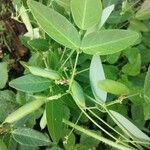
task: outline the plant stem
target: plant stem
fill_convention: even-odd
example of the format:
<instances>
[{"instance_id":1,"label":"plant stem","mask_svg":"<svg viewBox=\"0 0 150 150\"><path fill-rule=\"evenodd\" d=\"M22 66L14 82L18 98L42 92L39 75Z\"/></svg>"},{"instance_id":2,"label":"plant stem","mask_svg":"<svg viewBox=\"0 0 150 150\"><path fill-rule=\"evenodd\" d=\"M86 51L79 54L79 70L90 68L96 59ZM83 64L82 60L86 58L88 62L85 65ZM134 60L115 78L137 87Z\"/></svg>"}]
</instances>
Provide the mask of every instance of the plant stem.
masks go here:
<instances>
[{"instance_id":1,"label":"plant stem","mask_svg":"<svg viewBox=\"0 0 150 150\"><path fill-rule=\"evenodd\" d=\"M76 75L80 74L89 70L89 68L87 68L85 69L80 71L76 73Z\"/></svg>"},{"instance_id":2,"label":"plant stem","mask_svg":"<svg viewBox=\"0 0 150 150\"><path fill-rule=\"evenodd\" d=\"M73 70L71 78L69 84L69 90L68 90L69 92L74 78L76 69L79 56L79 52L78 51L76 57Z\"/></svg>"},{"instance_id":3,"label":"plant stem","mask_svg":"<svg viewBox=\"0 0 150 150\"><path fill-rule=\"evenodd\" d=\"M66 63L70 58L73 54L74 52L74 51L73 49L68 57L61 66L59 70L60 70L64 67Z\"/></svg>"},{"instance_id":4,"label":"plant stem","mask_svg":"<svg viewBox=\"0 0 150 150\"><path fill-rule=\"evenodd\" d=\"M107 139L92 132L79 126L72 123L71 122L64 119L63 118L63 122L68 125L80 131L81 132L85 133L85 134L94 138L109 145L121 150L133 150L134 148L131 149L131 148L123 146L124 145L119 144Z\"/></svg>"},{"instance_id":5,"label":"plant stem","mask_svg":"<svg viewBox=\"0 0 150 150\"><path fill-rule=\"evenodd\" d=\"M89 110L89 112L93 115L99 120L107 126L112 130L125 139L128 139L125 137L120 133L108 124L102 119L96 115L93 111Z\"/></svg>"},{"instance_id":6,"label":"plant stem","mask_svg":"<svg viewBox=\"0 0 150 150\"><path fill-rule=\"evenodd\" d=\"M81 107L77 104L80 109L90 121L92 121L94 124L95 125L105 133L118 142L121 142L119 141L118 140L118 139L112 135L103 128L89 116ZM125 145L127 144L123 143L121 143Z\"/></svg>"},{"instance_id":7,"label":"plant stem","mask_svg":"<svg viewBox=\"0 0 150 150\"><path fill-rule=\"evenodd\" d=\"M63 51L62 55L60 59L60 63L63 59L64 55L66 51L66 46Z\"/></svg>"},{"instance_id":8,"label":"plant stem","mask_svg":"<svg viewBox=\"0 0 150 150\"><path fill-rule=\"evenodd\" d=\"M121 125L120 124L113 116L109 111L106 106L105 109L108 114L112 119L119 127L122 131L124 131L132 140L133 138L123 126ZM139 145L136 144L129 141L129 142L138 148L142 150L144 149Z\"/></svg>"}]
</instances>

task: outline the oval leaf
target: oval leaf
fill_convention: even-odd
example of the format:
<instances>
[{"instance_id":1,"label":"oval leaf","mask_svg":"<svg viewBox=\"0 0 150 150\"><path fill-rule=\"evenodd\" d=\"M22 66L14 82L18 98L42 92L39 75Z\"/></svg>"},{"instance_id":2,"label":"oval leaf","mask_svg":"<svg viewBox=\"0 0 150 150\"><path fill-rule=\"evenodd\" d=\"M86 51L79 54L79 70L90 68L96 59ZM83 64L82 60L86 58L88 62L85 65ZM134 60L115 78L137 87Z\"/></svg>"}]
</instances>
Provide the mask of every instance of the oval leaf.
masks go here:
<instances>
[{"instance_id":1,"label":"oval leaf","mask_svg":"<svg viewBox=\"0 0 150 150\"><path fill-rule=\"evenodd\" d=\"M85 106L85 99L83 91L80 85L75 81L73 81L71 86L71 90L72 96L75 101L77 104L78 105L84 108Z\"/></svg>"},{"instance_id":2,"label":"oval leaf","mask_svg":"<svg viewBox=\"0 0 150 150\"><path fill-rule=\"evenodd\" d=\"M39 39L34 39L27 42L35 51L45 51L49 50L49 44L47 40L46 39L38 38Z\"/></svg>"},{"instance_id":3,"label":"oval leaf","mask_svg":"<svg viewBox=\"0 0 150 150\"><path fill-rule=\"evenodd\" d=\"M101 0L72 0L71 3L71 9L73 16L75 22L78 27L84 30L85 30L97 24L100 18L102 10L102 7Z\"/></svg>"},{"instance_id":4,"label":"oval leaf","mask_svg":"<svg viewBox=\"0 0 150 150\"><path fill-rule=\"evenodd\" d=\"M98 32L94 32L87 35L83 38L81 49L82 49L84 53L90 54L92 55L96 54L103 55L112 54L121 51L130 46L134 44L135 42L139 37L138 33L133 31L127 30L121 30L115 29L113 30L103 30Z\"/></svg>"},{"instance_id":5,"label":"oval leaf","mask_svg":"<svg viewBox=\"0 0 150 150\"><path fill-rule=\"evenodd\" d=\"M54 10L48 7L49 6L44 6L44 5L38 2L31 0L29 0L28 3L28 5L31 11L38 23L45 32L52 38L59 43L71 49L78 49L80 44L80 38L78 33L74 26L64 17L60 14Z\"/></svg>"},{"instance_id":6,"label":"oval leaf","mask_svg":"<svg viewBox=\"0 0 150 150\"><path fill-rule=\"evenodd\" d=\"M99 88L97 84L99 80L100 81L105 79L105 76L101 60L99 56L95 55L94 55L91 62L90 69L90 82L93 94L96 100L98 100L102 102L105 102L107 97L107 92Z\"/></svg>"},{"instance_id":7,"label":"oval leaf","mask_svg":"<svg viewBox=\"0 0 150 150\"><path fill-rule=\"evenodd\" d=\"M142 140L150 141L150 138L144 133L139 129L132 123L130 121L120 114L119 113L112 110L110 110L110 112L118 122L121 126L122 126L131 134L136 138Z\"/></svg>"},{"instance_id":8,"label":"oval leaf","mask_svg":"<svg viewBox=\"0 0 150 150\"><path fill-rule=\"evenodd\" d=\"M126 95L130 92L129 91L128 87L127 87L123 84L119 82L108 79L103 80L98 82L98 86L100 89L104 89L103 90L108 92L109 93L117 95Z\"/></svg>"},{"instance_id":9,"label":"oval leaf","mask_svg":"<svg viewBox=\"0 0 150 150\"><path fill-rule=\"evenodd\" d=\"M7 64L6 62L2 62L1 64L0 62L0 89L4 88L6 84L8 79L8 75Z\"/></svg>"},{"instance_id":10,"label":"oval leaf","mask_svg":"<svg viewBox=\"0 0 150 150\"><path fill-rule=\"evenodd\" d=\"M149 100L150 103L150 66L146 75L144 86L144 95L147 100Z\"/></svg>"},{"instance_id":11,"label":"oval leaf","mask_svg":"<svg viewBox=\"0 0 150 150\"><path fill-rule=\"evenodd\" d=\"M98 27L98 30L104 25L110 15L114 9L114 5L114 4L107 7L102 11L102 15L100 23Z\"/></svg>"},{"instance_id":12,"label":"oval leaf","mask_svg":"<svg viewBox=\"0 0 150 150\"><path fill-rule=\"evenodd\" d=\"M37 131L29 128L19 128L15 130L12 133L13 138L19 143L23 145L30 146L46 146L51 144L51 142L49 138L40 132Z\"/></svg>"},{"instance_id":13,"label":"oval leaf","mask_svg":"<svg viewBox=\"0 0 150 150\"><path fill-rule=\"evenodd\" d=\"M55 0L58 4L66 9L69 9L70 7L70 1L72 0Z\"/></svg>"},{"instance_id":14,"label":"oval leaf","mask_svg":"<svg viewBox=\"0 0 150 150\"><path fill-rule=\"evenodd\" d=\"M23 76L13 80L9 83L10 86L20 91L27 92L31 92L35 93L36 92L40 92L45 90L49 88L51 81L48 79L36 76L29 74L24 76Z\"/></svg>"},{"instance_id":15,"label":"oval leaf","mask_svg":"<svg viewBox=\"0 0 150 150\"><path fill-rule=\"evenodd\" d=\"M54 143L58 143L61 138L65 136L65 132L66 128L64 128L64 125L62 121L63 118L69 119L70 118L65 116L68 116L69 112L68 108L65 106L64 106L62 101L60 100L55 100L57 101L53 100L55 101L51 101L46 104L46 114L48 129L51 137Z\"/></svg>"},{"instance_id":16,"label":"oval leaf","mask_svg":"<svg viewBox=\"0 0 150 150\"><path fill-rule=\"evenodd\" d=\"M34 75L42 77L47 78L54 80L56 80L60 79L60 77L58 73L56 71L48 69L44 69L37 67L32 66L28 66L29 71Z\"/></svg>"}]
</instances>

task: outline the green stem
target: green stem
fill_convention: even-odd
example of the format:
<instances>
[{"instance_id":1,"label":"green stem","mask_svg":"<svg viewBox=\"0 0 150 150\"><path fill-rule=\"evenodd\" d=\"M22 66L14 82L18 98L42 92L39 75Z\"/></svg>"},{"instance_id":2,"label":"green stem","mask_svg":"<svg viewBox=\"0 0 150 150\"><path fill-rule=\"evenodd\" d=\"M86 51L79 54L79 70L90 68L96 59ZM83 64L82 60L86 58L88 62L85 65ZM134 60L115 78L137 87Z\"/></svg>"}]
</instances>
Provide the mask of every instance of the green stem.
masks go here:
<instances>
[{"instance_id":1,"label":"green stem","mask_svg":"<svg viewBox=\"0 0 150 150\"><path fill-rule=\"evenodd\" d=\"M120 125L120 124L113 116L105 106L105 109L108 114L112 119L119 127L122 131L123 131L132 139L134 139L122 125ZM133 145L142 150L144 149L141 147L141 146L131 142Z\"/></svg>"},{"instance_id":2,"label":"green stem","mask_svg":"<svg viewBox=\"0 0 150 150\"><path fill-rule=\"evenodd\" d=\"M69 92L74 78L76 69L79 56L79 52L78 51L76 57L73 70L71 78L69 84Z\"/></svg>"},{"instance_id":3,"label":"green stem","mask_svg":"<svg viewBox=\"0 0 150 150\"><path fill-rule=\"evenodd\" d=\"M80 71L76 73L76 75L80 74L89 70L89 68L87 68L85 69Z\"/></svg>"},{"instance_id":4,"label":"green stem","mask_svg":"<svg viewBox=\"0 0 150 150\"><path fill-rule=\"evenodd\" d=\"M60 63L63 59L64 55L66 51L66 46L63 51L62 55L60 59Z\"/></svg>"},{"instance_id":5,"label":"green stem","mask_svg":"<svg viewBox=\"0 0 150 150\"><path fill-rule=\"evenodd\" d=\"M81 107L77 104L80 109L85 115L89 120L93 122L95 126L96 126L100 129L105 133L118 142L121 142L119 141L118 140L118 139L112 135L103 128L89 116ZM122 143L125 145L127 144Z\"/></svg>"},{"instance_id":6,"label":"green stem","mask_svg":"<svg viewBox=\"0 0 150 150\"><path fill-rule=\"evenodd\" d=\"M83 113L81 112L75 123L77 125ZM69 138L72 133L74 130L74 128L72 128L72 129L69 133L67 137Z\"/></svg>"},{"instance_id":7,"label":"green stem","mask_svg":"<svg viewBox=\"0 0 150 150\"><path fill-rule=\"evenodd\" d=\"M128 139L125 137L120 133L108 124L102 119L92 111L90 109L89 112L93 115L99 120L107 126L112 130L125 139Z\"/></svg>"},{"instance_id":8,"label":"green stem","mask_svg":"<svg viewBox=\"0 0 150 150\"><path fill-rule=\"evenodd\" d=\"M79 126L72 123L71 122L64 119L63 118L63 122L68 125L72 127L81 132L85 133L85 134L94 138L111 146L121 150L133 150L134 148L131 149L131 148L123 146L124 145L119 144L107 139L92 132Z\"/></svg>"},{"instance_id":9,"label":"green stem","mask_svg":"<svg viewBox=\"0 0 150 150\"><path fill-rule=\"evenodd\" d=\"M61 70L65 65L72 55L73 55L74 51L73 49L68 57L61 66L59 70Z\"/></svg>"}]
</instances>

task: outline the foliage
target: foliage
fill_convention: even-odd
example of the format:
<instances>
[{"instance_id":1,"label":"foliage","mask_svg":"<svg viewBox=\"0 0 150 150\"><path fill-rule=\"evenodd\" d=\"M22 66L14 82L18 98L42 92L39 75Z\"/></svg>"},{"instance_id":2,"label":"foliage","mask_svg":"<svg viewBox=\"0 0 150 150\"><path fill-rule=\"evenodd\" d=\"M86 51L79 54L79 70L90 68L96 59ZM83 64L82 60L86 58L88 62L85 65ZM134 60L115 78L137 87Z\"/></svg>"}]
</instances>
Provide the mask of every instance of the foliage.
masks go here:
<instances>
[{"instance_id":1,"label":"foliage","mask_svg":"<svg viewBox=\"0 0 150 150\"><path fill-rule=\"evenodd\" d=\"M22 22L28 31L19 37L21 42L30 52L30 57L27 61L20 59L16 60L24 67L24 72L18 77L10 75L10 63L9 52L6 56L1 58L0 67L0 134L0 149L17 150L36 150L40 149L51 150L59 150L63 149L68 150L107 149L113 148L125 150L136 149L150 149L149 125L150 113L150 69L149 65L150 61L149 27L150 9L150 0L145 0L144 2L133 0L126 1L112 0L48 0L37 1L31 0L12 0L15 11L15 15L12 11L12 18L19 22ZM0 28L0 34L5 32L3 28Z\"/></svg>"}]
</instances>

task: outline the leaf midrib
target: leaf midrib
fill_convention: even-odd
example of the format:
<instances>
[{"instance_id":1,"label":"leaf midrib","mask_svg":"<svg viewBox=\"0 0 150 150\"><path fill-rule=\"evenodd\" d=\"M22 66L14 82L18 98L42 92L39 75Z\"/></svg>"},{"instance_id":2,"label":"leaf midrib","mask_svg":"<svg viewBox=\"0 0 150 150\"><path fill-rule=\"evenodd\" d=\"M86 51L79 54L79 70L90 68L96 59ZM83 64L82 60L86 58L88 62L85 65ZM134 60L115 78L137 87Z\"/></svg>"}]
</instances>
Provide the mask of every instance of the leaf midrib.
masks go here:
<instances>
[{"instance_id":1,"label":"leaf midrib","mask_svg":"<svg viewBox=\"0 0 150 150\"><path fill-rule=\"evenodd\" d=\"M125 40L136 36L134 35L132 35L132 36L124 38L122 38L118 40L114 40L110 42L111 41L107 42L106 42L102 44L93 45L85 47L87 46L83 47L85 46L81 46L81 49L88 49L97 47L102 46L103 46L114 43L119 42L123 40ZM139 38L139 35L137 34L138 35L135 41ZM82 43L82 45L83 45L83 44Z\"/></svg>"},{"instance_id":2,"label":"leaf midrib","mask_svg":"<svg viewBox=\"0 0 150 150\"><path fill-rule=\"evenodd\" d=\"M83 11L83 17L81 25L82 28L84 28L85 22L86 13L87 7L87 0L85 0L85 3Z\"/></svg>"},{"instance_id":3,"label":"leaf midrib","mask_svg":"<svg viewBox=\"0 0 150 150\"><path fill-rule=\"evenodd\" d=\"M17 84L18 85L23 85L27 84L30 85L36 84L40 84L43 83L41 84L46 83L50 83L50 81L46 81L38 82L39 81L33 82L32 81L30 82L18 83ZM15 85L13 84L15 83L11 83L11 85ZM16 86L16 82L15 84ZM26 84L24 84L24 83L25 83Z\"/></svg>"},{"instance_id":4,"label":"leaf midrib","mask_svg":"<svg viewBox=\"0 0 150 150\"><path fill-rule=\"evenodd\" d=\"M58 33L61 34L66 40L69 41L73 46L77 48L78 46L65 36L64 34L61 33L56 27L52 25L52 24L49 22L49 20L46 19L46 17L43 17L41 14L38 10L30 5L30 8L34 9L34 11L36 11L37 14L42 18L43 18L47 23L50 24ZM45 31L44 29L43 30L49 35L49 33L47 33L47 31ZM54 11L54 10L51 10L51 11ZM38 20L36 19L38 23ZM56 41L58 41L60 43L57 39ZM41 26L41 25L39 24ZM37 11L36 10L37 10ZM34 15L35 16L35 15ZM36 17L35 17L36 18ZM68 20L67 20L68 21ZM76 31L77 32L77 31Z\"/></svg>"},{"instance_id":5,"label":"leaf midrib","mask_svg":"<svg viewBox=\"0 0 150 150\"><path fill-rule=\"evenodd\" d=\"M40 137L36 138L37 136L36 137L28 136L25 134L21 132L20 133L13 131L13 133L14 135L26 137L37 140L48 143L50 143L50 141L48 140L43 139L45 140L41 140L41 137L39 138ZM21 143L21 142L20 141L20 143Z\"/></svg>"}]
</instances>

